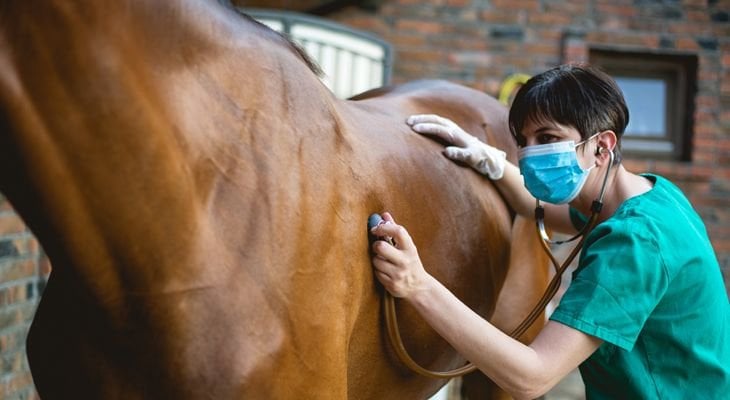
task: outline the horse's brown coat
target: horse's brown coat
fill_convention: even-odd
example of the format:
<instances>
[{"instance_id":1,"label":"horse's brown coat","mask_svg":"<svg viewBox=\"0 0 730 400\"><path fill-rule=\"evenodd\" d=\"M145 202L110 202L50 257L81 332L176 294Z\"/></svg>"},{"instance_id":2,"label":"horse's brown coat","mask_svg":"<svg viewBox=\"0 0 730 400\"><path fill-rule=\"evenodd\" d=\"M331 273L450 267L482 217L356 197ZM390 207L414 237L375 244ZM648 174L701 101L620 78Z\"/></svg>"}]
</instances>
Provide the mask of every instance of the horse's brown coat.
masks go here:
<instances>
[{"instance_id":1,"label":"horse's brown coat","mask_svg":"<svg viewBox=\"0 0 730 400\"><path fill-rule=\"evenodd\" d=\"M514 155L514 147L506 130L506 110L489 96L446 82L419 82L365 94L357 101L338 101L280 37L212 1L47 1L41 6L20 0L0 3L0 188L27 222L52 260L53 270L28 337L28 355L37 389L44 399L93 398L397 399L426 397L444 383L415 376L395 361L385 342L379 308L381 291L374 283L369 259L365 223L369 213L389 210L410 230L430 271L484 317L492 314L507 271L511 244L522 245L524 229L514 241L509 210L490 183L439 155L440 145L410 131L403 121L411 113L436 112L455 120L467 130ZM408 308L400 310L406 344L419 362L443 370L464 361ZM530 302L517 300L497 311L507 327L525 314ZM541 283L541 275L524 274L527 281Z\"/></svg>"}]
</instances>

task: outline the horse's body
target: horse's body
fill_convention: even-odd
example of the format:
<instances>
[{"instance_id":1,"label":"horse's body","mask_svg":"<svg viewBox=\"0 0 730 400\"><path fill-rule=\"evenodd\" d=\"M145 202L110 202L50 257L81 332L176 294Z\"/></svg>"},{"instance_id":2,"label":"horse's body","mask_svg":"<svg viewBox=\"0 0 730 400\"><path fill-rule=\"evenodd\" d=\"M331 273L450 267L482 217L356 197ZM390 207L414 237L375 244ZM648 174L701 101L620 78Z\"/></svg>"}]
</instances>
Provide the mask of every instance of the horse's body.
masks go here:
<instances>
[{"instance_id":1,"label":"horse's body","mask_svg":"<svg viewBox=\"0 0 730 400\"><path fill-rule=\"evenodd\" d=\"M467 130L515 155L506 127L506 110L482 93L447 83L418 83L367 94L357 101L337 101L291 47L279 36L212 1L48 1L41 8L20 0L0 4L0 188L32 229L52 261L53 270L29 334L28 354L36 386L42 398L97 398L396 399L425 397L443 384L405 371L387 348L379 310L381 290L373 282L365 225L369 213L387 210L408 227L429 270L483 316L492 316L512 252L524 247L523 256L539 252L527 236L513 240L511 213L494 188L483 178L439 155L440 145L410 131L403 121L411 113L436 112L455 120ZM401 328L413 357L430 368L445 369L465 362L408 308L401 308ZM499 305L495 318L505 329L525 315L537 292L533 287ZM539 286L545 277L538 272L513 281ZM487 138L485 123L495 132Z\"/></svg>"}]
</instances>

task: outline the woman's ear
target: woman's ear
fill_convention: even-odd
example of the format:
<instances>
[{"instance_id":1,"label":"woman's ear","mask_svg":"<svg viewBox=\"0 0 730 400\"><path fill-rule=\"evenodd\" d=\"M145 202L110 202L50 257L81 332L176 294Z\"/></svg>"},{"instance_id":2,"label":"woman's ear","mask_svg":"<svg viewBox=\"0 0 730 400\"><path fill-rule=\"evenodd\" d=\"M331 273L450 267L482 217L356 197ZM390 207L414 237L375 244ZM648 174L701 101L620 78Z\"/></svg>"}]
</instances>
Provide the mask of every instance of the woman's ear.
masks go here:
<instances>
[{"instance_id":1,"label":"woman's ear","mask_svg":"<svg viewBox=\"0 0 730 400\"><path fill-rule=\"evenodd\" d=\"M596 157L600 159L609 158L609 152L613 150L617 143L617 137L615 133L611 130L608 130L601 132L597 139L597 148L595 153Z\"/></svg>"}]
</instances>

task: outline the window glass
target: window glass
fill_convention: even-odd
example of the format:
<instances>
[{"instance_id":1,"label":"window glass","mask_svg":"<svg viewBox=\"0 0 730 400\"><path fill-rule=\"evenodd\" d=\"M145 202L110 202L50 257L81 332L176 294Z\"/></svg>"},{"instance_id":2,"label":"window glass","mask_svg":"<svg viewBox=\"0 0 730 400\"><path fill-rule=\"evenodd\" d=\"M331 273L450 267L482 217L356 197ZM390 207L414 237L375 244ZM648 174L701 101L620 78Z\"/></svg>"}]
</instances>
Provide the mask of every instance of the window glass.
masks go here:
<instances>
[{"instance_id":1,"label":"window glass","mask_svg":"<svg viewBox=\"0 0 730 400\"><path fill-rule=\"evenodd\" d=\"M667 85L665 81L661 79L626 77L616 76L615 80L623 92L629 111L629 124L626 129L626 134L631 136L654 137L666 137L666 117L665 113L667 108Z\"/></svg>"}]
</instances>

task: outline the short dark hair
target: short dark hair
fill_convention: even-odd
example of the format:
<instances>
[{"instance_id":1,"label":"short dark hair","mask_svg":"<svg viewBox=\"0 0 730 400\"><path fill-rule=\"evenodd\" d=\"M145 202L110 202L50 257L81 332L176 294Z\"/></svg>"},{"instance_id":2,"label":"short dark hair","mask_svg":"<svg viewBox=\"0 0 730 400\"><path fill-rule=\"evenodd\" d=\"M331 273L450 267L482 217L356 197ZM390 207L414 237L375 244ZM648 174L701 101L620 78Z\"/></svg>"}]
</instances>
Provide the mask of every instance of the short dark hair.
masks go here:
<instances>
[{"instance_id":1,"label":"short dark hair","mask_svg":"<svg viewBox=\"0 0 730 400\"><path fill-rule=\"evenodd\" d=\"M509 112L509 125L512 135L520 146L525 146L525 139L521 132L527 122L550 121L575 128L580 134L583 140L598 132L610 129L616 133L618 141L614 154L616 164L621 161L620 145L622 136L629 120L629 112L622 93L615 81L607 74L595 67L585 64L566 64L548 70L529 79L519 90L515 97Z\"/></svg>"}]
</instances>

